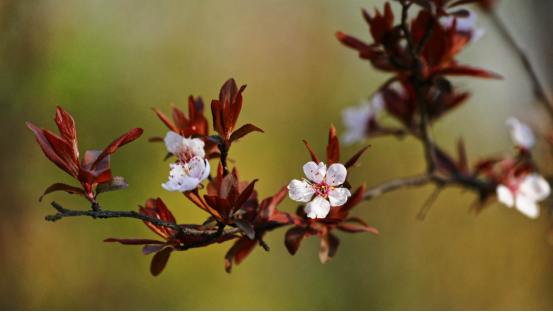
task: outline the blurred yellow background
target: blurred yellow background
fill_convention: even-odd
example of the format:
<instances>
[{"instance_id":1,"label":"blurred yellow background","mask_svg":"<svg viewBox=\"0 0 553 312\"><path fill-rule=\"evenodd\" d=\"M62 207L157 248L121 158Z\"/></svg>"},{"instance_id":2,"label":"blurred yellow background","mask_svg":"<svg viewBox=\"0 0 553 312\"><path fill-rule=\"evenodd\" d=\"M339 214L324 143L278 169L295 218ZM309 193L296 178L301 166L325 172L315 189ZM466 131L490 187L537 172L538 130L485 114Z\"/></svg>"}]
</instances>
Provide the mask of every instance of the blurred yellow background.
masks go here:
<instances>
[{"instance_id":1,"label":"blurred yellow background","mask_svg":"<svg viewBox=\"0 0 553 312\"><path fill-rule=\"evenodd\" d=\"M477 217L467 212L476 195L455 188L442 193L423 222L415 216L434 187L397 191L361 204L352 214L363 217L382 235L337 233L342 241L337 256L324 266L318 260L319 238L307 238L295 256L290 256L283 245L285 228L266 235L271 252L258 248L229 275L224 270L223 258L231 243L173 254L164 272L156 278L149 275L150 256L143 256L139 247L102 243L105 238L157 238L140 220L72 218L49 223L43 217L56 211L48 203L54 200L71 209L89 209L86 201L63 193L49 194L41 204L37 198L54 182L76 183L44 157L25 121L55 131L53 117L57 103L75 117L81 152L104 148L114 139L134 127L145 128L145 136L112 155L112 172L129 180L130 188L98 197L105 210L134 210L149 197L162 197L180 223L201 223L207 216L179 194L161 189L169 170L163 145L146 142L148 137L165 135L167 129L149 108L153 106L169 114L171 102L184 109L189 95L202 96L207 104L218 95L220 86L231 76L240 84L247 84L239 125L250 122L265 130L265 134L253 133L233 146L229 157L235 159L242 179L260 179L256 187L262 199L273 194L292 179L302 177L302 165L310 159L301 140L306 139L318 154L323 155L330 123L342 133L341 110L371 95L386 78L338 42L333 34L339 29L369 41L368 28L358 8L382 8L383 1L280 0L264 1L22 1L0 1L0 87L1 163L0 309L145 309L347 310L378 309L553 309L553 247L547 242L551 220L544 204L538 221L495 203ZM444 148L451 150L460 136L464 137L471 161L492 154L513 152L504 122L511 114L532 125L539 137L548 133L550 121L533 96L532 88L515 52L511 50L482 11L476 11L487 35L460 55L460 61L503 74L505 81L455 79L456 84L473 92L470 101L435 125L434 136ZM371 139L372 146L361 159L362 167L353 170L351 181L355 187L365 182L369 186L425 170L422 149L416 140ZM551 59L547 52L549 36L543 1L502 1L499 13L527 49L547 82ZM543 171L553 173L548 146L543 139L535 150ZM286 198L278 209L293 213L298 204ZM342 147L343 160L349 158L362 146Z\"/></svg>"}]
</instances>

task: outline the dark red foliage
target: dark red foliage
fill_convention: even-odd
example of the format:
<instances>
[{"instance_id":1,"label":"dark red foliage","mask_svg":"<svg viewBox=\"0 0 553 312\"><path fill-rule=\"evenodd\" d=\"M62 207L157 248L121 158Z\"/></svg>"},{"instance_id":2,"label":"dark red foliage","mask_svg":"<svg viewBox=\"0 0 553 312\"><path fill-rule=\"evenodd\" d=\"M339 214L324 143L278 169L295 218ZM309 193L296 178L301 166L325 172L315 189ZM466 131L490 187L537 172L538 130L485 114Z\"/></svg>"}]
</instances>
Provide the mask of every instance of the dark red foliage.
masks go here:
<instances>
[{"instance_id":1,"label":"dark red foliage","mask_svg":"<svg viewBox=\"0 0 553 312\"><path fill-rule=\"evenodd\" d=\"M319 252L319 257L322 263L328 262L336 253L339 243L339 239L331 232L335 229L349 233L370 232L378 235L378 231L361 218L353 217L349 217L350 211L362 200L365 184L357 189L343 206L331 207L329 213L325 219L312 219L308 218L303 211L303 206L299 206L297 214L278 213L269 220L278 222L295 224L296 225L287 231L285 237L285 245L290 254L294 255L299 248L303 239L312 236L317 236L321 237L321 244Z\"/></svg>"},{"instance_id":2,"label":"dark red foliage","mask_svg":"<svg viewBox=\"0 0 553 312\"><path fill-rule=\"evenodd\" d=\"M209 136L209 124L204 114L204 104L201 97L195 98L191 95L188 99L188 116L187 118L184 112L175 106L171 104L173 123L169 118L156 108L152 108L164 124L172 131L177 133L186 138L195 137L200 137L205 143L204 149L206 153L206 158L210 159L219 157L216 145L212 140L205 138ZM150 138L150 142L164 142L164 137L155 137Z\"/></svg>"},{"instance_id":3,"label":"dark red foliage","mask_svg":"<svg viewBox=\"0 0 553 312\"><path fill-rule=\"evenodd\" d=\"M104 151L87 151L84 156L81 162L79 162L79 154L75 123L73 117L60 107L57 107L56 115L54 118L60 132L60 137L47 130L41 129L29 123L26 124L34 133L37 140L46 157L60 168L79 181L83 189L64 184L57 183L47 188L43 195L56 191L64 191L72 194L76 194L84 197L91 202L95 204L98 193L104 192L126 188L127 184L123 178L119 177L113 177L110 168L110 155L120 147L135 140L142 135L143 130L138 128L133 129L114 141ZM99 192L98 189L103 190Z\"/></svg>"},{"instance_id":4,"label":"dark red foliage","mask_svg":"<svg viewBox=\"0 0 553 312\"><path fill-rule=\"evenodd\" d=\"M155 276L159 275L165 267L170 255L174 251L181 251L183 245L201 242L207 239L201 236L194 236L186 235L173 229L168 228L161 226L155 225L147 221L143 221L151 230L163 239L163 241L159 240L145 239L124 239L110 238L103 241L106 242L118 242L125 245L144 245L142 251L144 255L148 255L152 253L156 253L153 258L150 269L152 275ZM145 207L139 206L139 212L148 216L170 222L176 224L175 218L160 198L156 200L150 198L146 203ZM204 244L197 245L203 247L216 243L220 243L237 237L233 235L225 235L215 240L209 241ZM184 224L180 226L197 229L201 226L195 225Z\"/></svg>"},{"instance_id":5,"label":"dark red foliage","mask_svg":"<svg viewBox=\"0 0 553 312\"><path fill-rule=\"evenodd\" d=\"M263 231L254 233L254 237L243 236L235 241L235 243L227 253L225 257L225 268L228 273L231 273L233 261L236 264L240 264L243 260L255 247L261 243L262 238L267 231L272 229L271 225L276 227L282 223L288 223L288 220L284 219L279 222L271 221L272 218L276 218L281 215L277 208L278 204L286 197L287 191L287 187L285 186L275 195L265 199L259 204L256 196L252 196L247 200L242 208L244 212L239 219L252 225L252 227L263 228Z\"/></svg>"},{"instance_id":6,"label":"dark red foliage","mask_svg":"<svg viewBox=\"0 0 553 312\"><path fill-rule=\"evenodd\" d=\"M250 124L247 124L235 131L234 130L241 110L243 98L242 94L246 87L246 84L239 88L232 78L225 82L220 91L219 100L212 100L211 107L213 119L213 124L214 130L220 135L211 137L209 138L218 144L222 144L227 151L232 142L241 138L247 134L255 131L262 132L264 131L255 126Z\"/></svg>"},{"instance_id":7,"label":"dark red foliage","mask_svg":"<svg viewBox=\"0 0 553 312\"><path fill-rule=\"evenodd\" d=\"M329 137L328 144L326 148L326 163L327 167L335 163L339 163L340 157L340 151L339 140L337 136L335 127L332 124L329 133ZM346 169L356 164L356 162L359 158L366 150L371 145L367 145L356 154L350 159L344 163ZM303 140L310 154L312 160L318 164L320 162L318 158L305 140Z\"/></svg>"}]
</instances>

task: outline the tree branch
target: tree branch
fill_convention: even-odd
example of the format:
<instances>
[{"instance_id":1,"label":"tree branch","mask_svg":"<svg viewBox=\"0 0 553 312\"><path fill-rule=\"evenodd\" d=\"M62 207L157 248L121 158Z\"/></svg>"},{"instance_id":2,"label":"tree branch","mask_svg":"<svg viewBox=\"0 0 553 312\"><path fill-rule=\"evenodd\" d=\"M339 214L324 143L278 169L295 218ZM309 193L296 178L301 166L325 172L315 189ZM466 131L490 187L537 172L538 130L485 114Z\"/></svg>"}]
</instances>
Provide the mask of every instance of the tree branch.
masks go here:
<instances>
[{"instance_id":1,"label":"tree branch","mask_svg":"<svg viewBox=\"0 0 553 312\"><path fill-rule=\"evenodd\" d=\"M427 162L427 172L430 173L434 172L435 168L435 148L428 131L429 122L426 104L426 96L423 89L424 85L424 77L422 71L423 64L421 63L419 53L428 39L425 39L430 37L434 23L430 22L427 30L424 36L425 40L417 47L409 30L407 22L408 12L411 3L401 2L402 8L401 28L406 39L413 62L411 68L412 84L416 94L418 107L420 115L420 126L421 138L423 142L426 160Z\"/></svg>"},{"instance_id":2,"label":"tree branch","mask_svg":"<svg viewBox=\"0 0 553 312\"><path fill-rule=\"evenodd\" d=\"M540 80L535 69L532 64L523 47L518 44L508 29L505 24L495 11L491 11L490 16L492 21L496 26L500 33L504 38L512 47L517 53L526 71L530 77L534 88L535 95L540 99L541 99L543 104L550 115L553 119L553 102L548 96L544 84Z\"/></svg>"}]
</instances>

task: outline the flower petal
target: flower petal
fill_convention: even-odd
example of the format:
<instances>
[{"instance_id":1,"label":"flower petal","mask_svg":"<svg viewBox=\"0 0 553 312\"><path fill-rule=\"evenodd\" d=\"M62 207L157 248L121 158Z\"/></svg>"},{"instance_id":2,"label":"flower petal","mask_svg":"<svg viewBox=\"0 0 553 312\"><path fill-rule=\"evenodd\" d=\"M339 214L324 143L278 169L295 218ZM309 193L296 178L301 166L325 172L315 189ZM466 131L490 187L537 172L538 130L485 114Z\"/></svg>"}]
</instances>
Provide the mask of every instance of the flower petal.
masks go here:
<instances>
[{"instance_id":1,"label":"flower petal","mask_svg":"<svg viewBox=\"0 0 553 312\"><path fill-rule=\"evenodd\" d=\"M318 165L314 162L313 161L306 163L303 168L305 174L308 179L316 183L320 183L324 178L326 174L326 165L322 162L321 161Z\"/></svg>"},{"instance_id":2,"label":"flower petal","mask_svg":"<svg viewBox=\"0 0 553 312\"><path fill-rule=\"evenodd\" d=\"M308 183L297 180L292 180L288 186L290 198L295 201L305 202L309 202L313 196L315 192L315 191L312 186Z\"/></svg>"},{"instance_id":3,"label":"flower petal","mask_svg":"<svg viewBox=\"0 0 553 312\"><path fill-rule=\"evenodd\" d=\"M332 207L344 205L347 201L348 197L352 196L351 195L350 191L348 189L344 188L337 188L333 190L328 194L328 196L329 200Z\"/></svg>"},{"instance_id":4,"label":"flower petal","mask_svg":"<svg viewBox=\"0 0 553 312\"><path fill-rule=\"evenodd\" d=\"M336 164L332 164L329 168L326 176L326 180L327 184L333 186L337 186L342 184L345 182L347 174L347 170L344 165L337 163Z\"/></svg>"},{"instance_id":5,"label":"flower petal","mask_svg":"<svg viewBox=\"0 0 553 312\"><path fill-rule=\"evenodd\" d=\"M550 195L551 191L550 185L544 178L539 175L534 173L535 174L530 174L526 176L522 182L519 187L518 192L524 196L534 201L540 201L546 199Z\"/></svg>"},{"instance_id":6,"label":"flower petal","mask_svg":"<svg viewBox=\"0 0 553 312\"><path fill-rule=\"evenodd\" d=\"M318 218L324 218L326 217L330 210L330 203L322 197L318 195L315 199L307 204L304 210L308 217L313 219Z\"/></svg>"},{"instance_id":7,"label":"flower petal","mask_svg":"<svg viewBox=\"0 0 553 312\"><path fill-rule=\"evenodd\" d=\"M497 197L498 201L506 205L507 207L512 208L514 204L514 198L512 193L509 188L504 185L498 185L496 189Z\"/></svg>"},{"instance_id":8,"label":"flower petal","mask_svg":"<svg viewBox=\"0 0 553 312\"><path fill-rule=\"evenodd\" d=\"M522 123L517 119L511 116L506 123L510 130L512 140L515 145L523 148L530 149L535 143L535 138L533 133L531 129L526 125Z\"/></svg>"},{"instance_id":9,"label":"flower petal","mask_svg":"<svg viewBox=\"0 0 553 312\"><path fill-rule=\"evenodd\" d=\"M522 195L518 195L516 199L516 209L528 217L534 219L538 217L539 215L539 207L535 200L532 199Z\"/></svg>"}]
</instances>

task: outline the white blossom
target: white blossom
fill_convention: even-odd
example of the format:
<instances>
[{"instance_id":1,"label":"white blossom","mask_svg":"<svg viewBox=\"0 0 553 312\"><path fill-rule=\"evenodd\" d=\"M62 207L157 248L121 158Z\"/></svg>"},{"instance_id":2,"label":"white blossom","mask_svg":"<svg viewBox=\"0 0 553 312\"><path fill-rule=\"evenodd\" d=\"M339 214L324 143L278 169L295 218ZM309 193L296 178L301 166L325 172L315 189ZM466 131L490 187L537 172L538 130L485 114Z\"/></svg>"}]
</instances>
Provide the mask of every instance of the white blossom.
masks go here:
<instances>
[{"instance_id":1,"label":"white blossom","mask_svg":"<svg viewBox=\"0 0 553 312\"><path fill-rule=\"evenodd\" d=\"M169 191L177 191L181 192L193 190L203 181L209 176L210 170L210 166L208 161L197 156L196 156L188 161L182 162L180 161L170 165L171 170L170 172L169 181L161 185L163 188Z\"/></svg>"},{"instance_id":2,"label":"white blossom","mask_svg":"<svg viewBox=\"0 0 553 312\"><path fill-rule=\"evenodd\" d=\"M532 148L535 143L535 139L534 135L532 131L526 124L522 123L517 119L513 117L507 119L506 123L510 131L511 138L514 144L518 147L528 150Z\"/></svg>"},{"instance_id":3,"label":"white blossom","mask_svg":"<svg viewBox=\"0 0 553 312\"><path fill-rule=\"evenodd\" d=\"M522 213L530 218L537 218L539 215L539 209L538 202L545 199L550 195L551 189L549 183L540 175L533 173L532 174L528 174L521 178L510 178L507 183L507 185L502 184L496 187L496 191L498 200L510 208L514 206Z\"/></svg>"},{"instance_id":4,"label":"white blossom","mask_svg":"<svg viewBox=\"0 0 553 312\"><path fill-rule=\"evenodd\" d=\"M443 26L447 28L452 28L454 19L456 19L456 30L460 32L471 32L471 37L469 43L473 43L480 39L484 35L485 31L483 28L479 28L475 26L477 19L477 15L472 11L468 9L469 16L461 18L462 17L455 17L451 15L442 17L440 21Z\"/></svg>"},{"instance_id":5,"label":"white blossom","mask_svg":"<svg viewBox=\"0 0 553 312\"><path fill-rule=\"evenodd\" d=\"M164 140L168 151L177 157L181 160L188 160L196 156L203 158L205 157L205 153L204 148L205 143L201 139L197 138L193 139L184 137L172 131L169 131L166 136Z\"/></svg>"},{"instance_id":6,"label":"white blossom","mask_svg":"<svg viewBox=\"0 0 553 312\"><path fill-rule=\"evenodd\" d=\"M341 186L345 182L347 171L345 167L341 164L332 164L327 170L326 166L322 161L318 165L312 161L304 165L303 169L307 179L297 180L292 180L288 186L290 198L295 201L306 202L305 212L309 218L325 218L329 212L331 207L340 206L346 203L347 199L351 196L349 190Z\"/></svg>"},{"instance_id":7,"label":"white blossom","mask_svg":"<svg viewBox=\"0 0 553 312\"><path fill-rule=\"evenodd\" d=\"M343 122L346 128L346 132L342 137L344 144L350 144L364 141L364 140L369 129L369 121L377 119L380 112L384 106L384 100L382 95L379 91L371 98L370 102L365 100L361 102L359 106L346 108L342 114Z\"/></svg>"}]
</instances>

